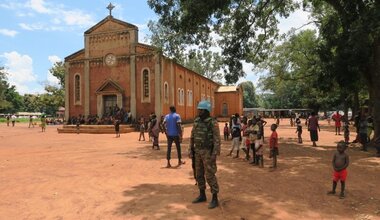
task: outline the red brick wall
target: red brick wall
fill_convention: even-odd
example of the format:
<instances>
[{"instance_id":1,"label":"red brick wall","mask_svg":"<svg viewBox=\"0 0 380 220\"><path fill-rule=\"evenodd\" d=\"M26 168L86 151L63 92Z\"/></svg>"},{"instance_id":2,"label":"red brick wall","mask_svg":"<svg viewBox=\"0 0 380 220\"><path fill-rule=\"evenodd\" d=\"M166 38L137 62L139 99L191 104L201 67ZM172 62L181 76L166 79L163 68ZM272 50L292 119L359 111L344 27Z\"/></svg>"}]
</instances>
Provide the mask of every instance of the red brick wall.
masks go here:
<instances>
[{"instance_id":1,"label":"red brick wall","mask_svg":"<svg viewBox=\"0 0 380 220\"><path fill-rule=\"evenodd\" d=\"M84 112L84 65L82 62L81 64L77 64L69 68L69 95L69 104L70 102L69 111L69 115L72 116L79 116L79 114L83 114ZM74 78L75 74L79 74L80 75L80 79L81 85L80 83L81 89L81 103L80 105L76 105L74 99Z\"/></svg>"}]
</instances>

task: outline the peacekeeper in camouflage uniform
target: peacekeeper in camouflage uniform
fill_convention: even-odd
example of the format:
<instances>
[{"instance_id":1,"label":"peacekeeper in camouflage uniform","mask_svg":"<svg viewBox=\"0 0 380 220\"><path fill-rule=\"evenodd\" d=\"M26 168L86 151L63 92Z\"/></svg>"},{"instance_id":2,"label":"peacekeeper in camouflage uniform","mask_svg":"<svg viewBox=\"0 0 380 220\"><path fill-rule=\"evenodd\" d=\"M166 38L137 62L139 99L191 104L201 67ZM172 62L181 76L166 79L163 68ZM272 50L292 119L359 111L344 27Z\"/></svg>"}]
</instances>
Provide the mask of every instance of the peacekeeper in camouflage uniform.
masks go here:
<instances>
[{"instance_id":1,"label":"peacekeeper in camouflage uniform","mask_svg":"<svg viewBox=\"0 0 380 220\"><path fill-rule=\"evenodd\" d=\"M191 133L190 146L190 150L189 156L195 156L195 173L200 195L192 202L195 203L205 202L207 200L205 192L206 186L206 179L211 189L212 199L208 207L210 209L216 208L219 204L217 195L219 191L219 188L215 174L217 172L216 159L217 155L220 155L220 137L219 126L216 120L210 117L211 105L209 101L201 101L198 105L198 117L194 121L193 127Z\"/></svg>"}]
</instances>

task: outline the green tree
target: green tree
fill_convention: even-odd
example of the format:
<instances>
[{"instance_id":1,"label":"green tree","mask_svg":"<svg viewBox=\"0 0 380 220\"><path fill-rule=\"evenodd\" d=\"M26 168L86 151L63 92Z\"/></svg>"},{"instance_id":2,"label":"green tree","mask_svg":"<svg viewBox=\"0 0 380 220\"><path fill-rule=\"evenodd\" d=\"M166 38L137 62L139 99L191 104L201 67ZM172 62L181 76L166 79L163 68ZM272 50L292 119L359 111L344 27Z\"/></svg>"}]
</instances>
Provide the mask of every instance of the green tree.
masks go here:
<instances>
[{"instance_id":1,"label":"green tree","mask_svg":"<svg viewBox=\"0 0 380 220\"><path fill-rule=\"evenodd\" d=\"M40 95L30 94L24 94L23 98L24 104L24 110L28 112L41 112L43 107L42 103L41 102Z\"/></svg>"},{"instance_id":2,"label":"green tree","mask_svg":"<svg viewBox=\"0 0 380 220\"><path fill-rule=\"evenodd\" d=\"M149 21L148 26L151 33L148 37L152 45L156 47L158 51L162 52L164 55L173 59L178 63L206 77L215 81L220 81L223 77L223 61L219 53L210 51L202 47L198 47L197 49L191 49L187 50L185 45L181 44L181 39L179 35L174 34L168 29L154 21Z\"/></svg>"},{"instance_id":3,"label":"green tree","mask_svg":"<svg viewBox=\"0 0 380 220\"><path fill-rule=\"evenodd\" d=\"M5 95L5 99L11 104L7 109L8 112L18 112L23 110L24 105L23 101L23 97L16 91L16 86L12 85L13 86L8 87L5 92L4 95Z\"/></svg>"},{"instance_id":4,"label":"green tree","mask_svg":"<svg viewBox=\"0 0 380 220\"><path fill-rule=\"evenodd\" d=\"M222 78L223 74L221 71L222 66L222 62L221 58L218 53L204 50L203 51L197 50L198 51L193 51L189 57L188 55L188 58L184 60L184 66L210 79L216 81L220 81Z\"/></svg>"},{"instance_id":5,"label":"green tree","mask_svg":"<svg viewBox=\"0 0 380 220\"><path fill-rule=\"evenodd\" d=\"M64 89L65 87L65 76L66 70L64 64L64 62L60 61L55 63L54 63L53 67L49 69L49 72L55 77L59 80L59 83L60 87L58 88Z\"/></svg>"},{"instance_id":6,"label":"green tree","mask_svg":"<svg viewBox=\"0 0 380 220\"><path fill-rule=\"evenodd\" d=\"M190 1L180 0L148 0L148 3L160 17L159 22L166 29L178 36L182 43L189 44L201 44L207 46L211 39L212 31L222 36L218 43L222 49L223 62L228 66L229 72L225 74L225 78L228 83L233 83L246 74L242 70L242 61L257 64L266 59L273 46L275 41L278 37L278 31L277 26L279 17L287 17L298 5L291 0L283 1L275 1L261 0L257 1L247 0L224 0L212 1L194 0ZM345 72L345 78L356 75L366 80L373 109L375 125L375 136L379 136L380 130L380 85L380 33L380 2L372 0L354 0L350 1L332 0L303 0L303 6L311 5L315 13L313 15L317 18L321 34L326 40L326 52L331 52L334 58L332 64L335 70L339 66L347 70L334 73L338 76ZM336 16L329 16L329 12ZM324 20L328 15L330 19Z\"/></svg>"},{"instance_id":7,"label":"green tree","mask_svg":"<svg viewBox=\"0 0 380 220\"><path fill-rule=\"evenodd\" d=\"M174 54L186 45L195 45L203 48L207 48L215 44L212 32L220 36L216 44L222 48L223 62L229 67L225 72L225 79L227 83L233 83L237 82L239 78L244 76L242 61L253 63L258 63L266 58L266 54L272 47L278 34L277 22L277 15L286 17L298 6L290 1L282 1L222 0L214 1L194 0L190 1L180 0L148 0L149 5L160 17L158 23L166 33L176 36L177 41L167 46L166 52L170 54Z\"/></svg>"},{"instance_id":8,"label":"green tree","mask_svg":"<svg viewBox=\"0 0 380 220\"><path fill-rule=\"evenodd\" d=\"M7 83L6 73L4 69L4 67L0 67L0 112L4 112L11 107L11 103L6 100L5 93L7 90L9 86L8 81Z\"/></svg>"},{"instance_id":9,"label":"green tree","mask_svg":"<svg viewBox=\"0 0 380 220\"><path fill-rule=\"evenodd\" d=\"M39 98L39 100L42 106L43 106L42 110L46 113L54 116L59 107L64 106L65 104L65 93L64 89L65 83L65 74L66 70L63 62L56 62L53 66L53 67L49 69L49 72L59 80L59 84L58 86L52 85L48 85L50 84L45 85L45 89L46 93L42 94Z\"/></svg>"},{"instance_id":10,"label":"green tree","mask_svg":"<svg viewBox=\"0 0 380 220\"><path fill-rule=\"evenodd\" d=\"M11 112L17 112L23 109L23 102L22 97L16 90L16 88L13 84L11 87L7 81L7 74L4 68L5 67L0 67L0 112L8 113Z\"/></svg>"},{"instance_id":11,"label":"green tree","mask_svg":"<svg viewBox=\"0 0 380 220\"><path fill-rule=\"evenodd\" d=\"M297 34L293 34L286 38L283 43L275 47L273 51L268 57L268 59L261 64L261 68L268 70L268 74L260 79L261 90L268 91L272 94L269 98L277 100L275 103L281 106L272 106L272 108L310 108L316 111L321 110L327 110L339 104L340 97L340 92L339 85L333 81L323 76L322 65L319 56L319 47L320 41L317 37L315 31L307 30Z\"/></svg>"},{"instance_id":12,"label":"green tree","mask_svg":"<svg viewBox=\"0 0 380 220\"><path fill-rule=\"evenodd\" d=\"M245 108L249 108L258 107L258 103L256 93L254 83L253 85L252 81L246 81L241 83L240 84L240 85L243 89L243 107Z\"/></svg>"}]
</instances>

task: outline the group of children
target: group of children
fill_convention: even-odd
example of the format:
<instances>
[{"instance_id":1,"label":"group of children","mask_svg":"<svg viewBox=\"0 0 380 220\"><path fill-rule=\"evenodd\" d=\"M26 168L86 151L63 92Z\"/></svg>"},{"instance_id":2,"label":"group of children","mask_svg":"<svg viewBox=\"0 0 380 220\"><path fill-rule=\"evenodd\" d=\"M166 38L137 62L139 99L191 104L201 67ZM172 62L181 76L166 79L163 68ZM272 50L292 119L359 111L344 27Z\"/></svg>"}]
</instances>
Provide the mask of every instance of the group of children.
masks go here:
<instances>
[{"instance_id":1,"label":"group of children","mask_svg":"<svg viewBox=\"0 0 380 220\"><path fill-rule=\"evenodd\" d=\"M264 153L265 149L264 142L264 126L268 123L260 117L254 117L248 120L245 116L240 120L239 114L235 114L232 118L230 124L230 128L226 122L224 129L224 139L228 140L230 132L232 137L232 144L231 149L227 156L231 156L236 148L236 154L233 158L239 158L240 147L246 154L245 159L253 165L257 165L261 168L265 167L264 166ZM278 136L276 131L277 125L272 123L271 128L272 133L269 139L269 158L272 158L272 164L271 168L277 168L277 156L279 155L278 142ZM250 151L252 151L252 161L250 155Z\"/></svg>"},{"instance_id":2,"label":"group of children","mask_svg":"<svg viewBox=\"0 0 380 220\"><path fill-rule=\"evenodd\" d=\"M232 137L232 144L231 149L227 156L232 156L233 151L236 149L236 154L233 158L239 158L239 147L241 146L242 150L246 153L246 160L250 161L250 150L252 150L252 160L249 164L257 165L262 169L264 166L264 144L263 127L267 123L258 116L248 120L244 116L241 121L239 115L235 114L232 119L229 126L225 122L224 133L224 140L229 140L230 133ZM333 168L333 183L332 190L328 192L329 196L335 194L338 182L340 181L341 187L340 197L341 199L345 197L345 184L347 176L347 168L349 164L349 157L345 152L349 138L349 123L344 121L343 132L344 130L345 141L342 141L337 144L337 152L334 154L332 162ZM279 150L277 129L278 125L272 123L271 128L272 133L269 138L269 156L272 160L272 164L271 168L277 168L277 157L279 154ZM296 131L298 138L298 143L302 143L302 124L300 118L296 118L295 122L296 124Z\"/></svg>"}]
</instances>

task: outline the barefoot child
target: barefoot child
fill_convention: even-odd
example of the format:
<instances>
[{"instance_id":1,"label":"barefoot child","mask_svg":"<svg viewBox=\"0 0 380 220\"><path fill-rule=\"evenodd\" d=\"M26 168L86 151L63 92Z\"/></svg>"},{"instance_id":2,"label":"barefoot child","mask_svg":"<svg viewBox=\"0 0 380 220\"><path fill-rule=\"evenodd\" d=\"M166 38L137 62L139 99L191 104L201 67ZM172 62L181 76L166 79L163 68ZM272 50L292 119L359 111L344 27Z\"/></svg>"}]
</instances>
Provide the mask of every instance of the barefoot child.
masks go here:
<instances>
[{"instance_id":1,"label":"barefoot child","mask_svg":"<svg viewBox=\"0 0 380 220\"><path fill-rule=\"evenodd\" d=\"M269 142L270 152L270 153L269 157L273 159L273 163L272 168L276 168L277 166L277 156L279 155L278 144L278 135L276 131L277 127L277 125L276 124L272 124L271 127L272 134L271 134Z\"/></svg>"},{"instance_id":2,"label":"barefoot child","mask_svg":"<svg viewBox=\"0 0 380 220\"><path fill-rule=\"evenodd\" d=\"M259 165L260 168L263 168L264 166L263 155L264 151L264 147L261 132L260 134L260 129L257 134L257 138L255 142L256 156L256 165Z\"/></svg>"},{"instance_id":3,"label":"barefoot child","mask_svg":"<svg viewBox=\"0 0 380 220\"><path fill-rule=\"evenodd\" d=\"M345 184L347 175L347 171L346 168L348 167L349 163L349 157L345 152L347 145L342 141L337 144L337 151L334 155L333 157L332 164L334 169L333 176L333 186L332 191L328 192L328 194L332 194L331 195L336 193L337 182L340 180L341 184L341 190L340 197L342 200L345 196Z\"/></svg>"},{"instance_id":4,"label":"barefoot child","mask_svg":"<svg viewBox=\"0 0 380 220\"><path fill-rule=\"evenodd\" d=\"M143 141L145 141L145 123L143 119L140 121L139 131L140 131L139 140L140 142L142 137Z\"/></svg>"},{"instance_id":5,"label":"barefoot child","mask_svg":"<svg viewBox=\"0 0 380 220\"><path fill-rule=\"evenodd\" d=\"M224 140L227 141L229 137L229 130L228 123L225 123L224 132Z\"/></svg>"},{"instance_id":6,"label":"barefoot child","mask_svg":"<svg viewBox=\"0 0 380 220\"><path fill-rule=\"evenodd\" d=\"M298 117L296 120L296 131L298 138L298 143L302 143L302 126L301 121Z\"/></svg>"},{"instance_id":7,"label":"barefoot child","mask_svg":"<svg viewBox=\"0 0 380 220\"><path fill-rule=\"evenodd\" d=\"M120 125L121 121L118 119L115 120L115 124L114 127L115 125L115 130L116 138L119 138L120 136Z\"/></svg>"}]
</instances>

